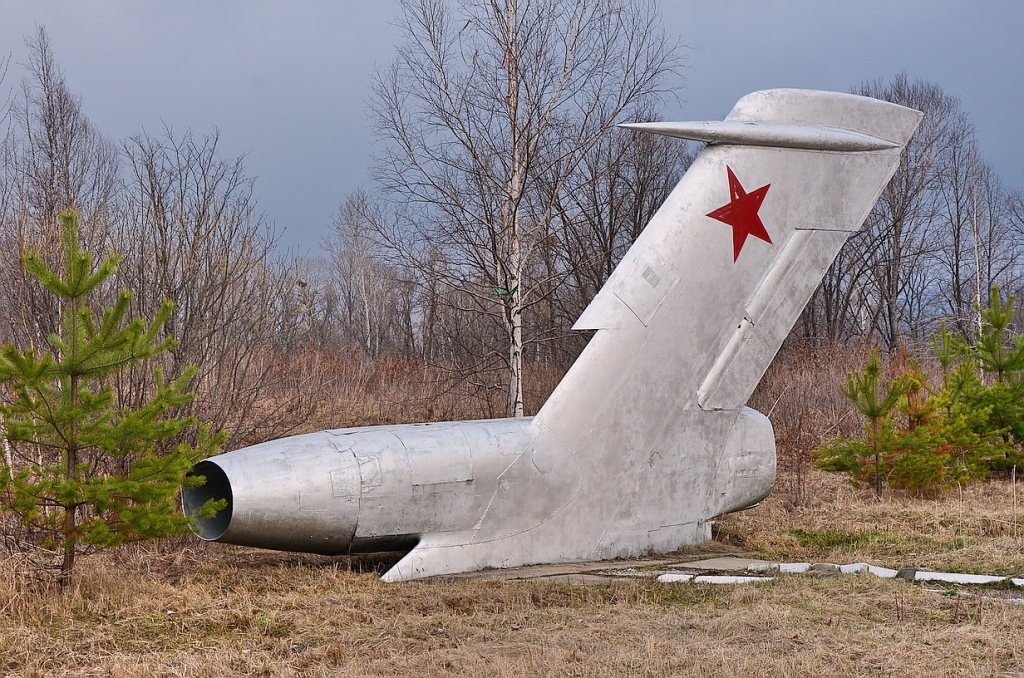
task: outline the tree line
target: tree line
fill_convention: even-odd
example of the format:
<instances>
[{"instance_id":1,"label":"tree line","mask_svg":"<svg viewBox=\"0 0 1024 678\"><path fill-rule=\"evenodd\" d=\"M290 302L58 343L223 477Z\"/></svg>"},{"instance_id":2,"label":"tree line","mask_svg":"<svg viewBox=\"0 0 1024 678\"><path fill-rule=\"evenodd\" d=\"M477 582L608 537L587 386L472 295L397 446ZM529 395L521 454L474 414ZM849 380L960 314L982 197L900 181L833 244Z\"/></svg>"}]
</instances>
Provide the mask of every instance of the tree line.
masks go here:
<instances>
[{"instance_id":1,"label":"tree line","mask_svg":"<svg viewBox=\"0 0 1024 678\"><path fill-rule=\"evenodd\" d=\"M565 371L587 339L568 331L700 149L677 141L612 129L611 122L658 119L662 101L681 86L679 45L658 28L656 7L642 2L558 3L559 12L545 13L534 3L517 0L450 7L440 0L405 0L399 24L404 33L395 63L377 73L371 108L379 145L371 188L346 196L325 242L327 268L323 288L349 340L372 356L387 350L446 367L453 376L508 393L508 414L520 414L523 372ZM900 73L888 81L867 81L851 91L921 110L925 116L896 173L859 232L850 238L799 320L790 340L805 342L867 340L893 353L906 341L923 348L942 323L969 342L976 335L991 287L1018 292L1024 272L1024 205L1021 192L1005 188L979 150L974 125L956 97L936 85ZM572 63L570 47L583 44L589 60ZM569 73L574 91L557 89Z\"/></svg>"},{"instance_id":2,"label":"tree line","mask_svg":"<svg viewBox=\"0 0 1024 678\"><path fill-rule=\"evenodd\" d=\"M199 397L180 414L196 414L216 428L230 430L234 445L250 443L288 432L312 405L295 352L310 345L308 311L296 289L302 262L277 255L275 229L256 207L253 179L246 172L243 158L224 158L220 152L218 134L176 133L171 127L114 142L97 130L84 112L81 97L72 92L56 60L44 27L26 41L29 57L22 67L24 74L3 112L7 129L0 147L0 308L4 309L0 332L0 344L41 348L61 324L61 303L28 274L22 257L32 249L50 269L61 269L60 213L76 209L82 248L103 255L115 251L123 260L114 279L94 294L96 308L111 305L120 288L134 291L130 317L154 318L167 298L177 304L165 327L178 342L158 359L167 375L178 375L194 364L199 370L193 381ZM154 395L146 384L152 366L142 365L119 376L114 385L118 403L136 406Z\"/></svg>"},{"instance_id":3,"label":"tree line","mask_svg":"<svg viewBox=\"0 0 1024 678\"><path fill-rule=\"evenodd\" d=\"M368 361L392 356L424 364L496 406L487 412L496 416L525 414L524 385L567 369L589 336L568 330L700 150L695 145L614 128L617 122L658 119L683 83L681 45L662 27L656 3L639 0L543 3L515 0L451 5L441 0L403 0L398 21L402 34L395 61L375 72L370 108L378 143L371 184L342 198L317 257L281 256L274 226L256 207L254 182L241 159L221 155L217 134L177 133L171 127L113 142L96 130L66 82L43 29L29 39L29 58L7 108L0 174L0 304L8 311L0 328L0 342L40 346L61 315L25 272L19 256L33 246L50 266L58 264L57 214L70 207L78 209L83 247L124 256L115 285L136 290L132 313L152 318L166 297L178 303L166 327L180 342L161 359L168 375L197 364L196 401L185 406L241 445L288 433L320 404L315 391L330 377L327 356L355 353ZM860 231L851 237L796 326L791 342L846 341L860 336L894 351L902 340L926 339L942 323L970 341L992 285L1012 294L1021 288L1024 209L1019 192L1005 188L979 151L973 126L957 99L937 86L899 74L890 81L867 82L853 91L920 109L926 116L899 169ZM117 396L127 402L147 398L144 372L118 379Z\"/></svg>"}]
</instances>

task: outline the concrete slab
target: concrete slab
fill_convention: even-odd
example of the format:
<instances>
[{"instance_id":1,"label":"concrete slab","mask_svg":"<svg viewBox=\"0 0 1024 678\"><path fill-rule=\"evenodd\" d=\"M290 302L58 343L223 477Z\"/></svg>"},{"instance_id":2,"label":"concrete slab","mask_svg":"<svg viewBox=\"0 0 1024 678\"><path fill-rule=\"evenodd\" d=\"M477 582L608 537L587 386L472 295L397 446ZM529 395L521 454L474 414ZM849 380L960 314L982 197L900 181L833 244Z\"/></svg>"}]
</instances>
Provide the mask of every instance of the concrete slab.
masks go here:
<instances>
[{"instance_id":1,"label":"concrete slab","mask_svg":"<svg viewBox=\"0 0 1024 678\"><path fill-rule=\"evenodd\" d=\"M679 553L647 558L584 562L548 565L538 565L501 569L491 569L427 579L433 582L495 580L565 581L587 583L605 583L617 580L653 577L665 572L685 569L730 571L744 569L747 565L737 566L740 561L744 563L756 562L730 554L718 554L703 552L694 554ZM704 563L719 563L708 568Z\"/></svg>"},{"instance_id":2,"label":"concrete slab","mask_svg":"<svg viewBox=\"0 0 1024 678\"><path fill-rule=\"evenodd\" d=\"M936 581L960 584L986 584L1004 581L1008 578L1004 576L983 575L941 572L917 571L914 578L915 581Z\"/></svg>"},{"instance_id":3,"label":"concrete slab","mask_svg":"<svg viewBox=\"0 0 1024 678\"><path fill-rule=\"evenodd\" d=\"M755 570L760 568L756 566L766 566L775 564L768 561L759 560L730 555L730 556L715 557L692 561L677 565L672 569L682 569L680 568L699 570L705 571L712 570L732 572L733 571L745 571L750 569L751 564L755 566Z\"/></svg>"},{"instance_id":4,"label":"concrete slab","mask_svg":"<svg viewBox=\"0 0 1024 678\"><path fill-rule=\"evenodd\" d=\"M735 584L758 583L774 581L774 577L759 577L735 575L698 575L693 578L693 582L698 584L702 583L726 585Z\"/></svg>"},{"instance_id":5,"label":"concrete slab","mask_svg":"<svg viewBox=\"0 0 1024 678\"><path fill-rule=\"evenodd\" d=\"M566 584L570 584L576 586L606 584L612 584L621 578L611 575L604 575L580 573L570 573L570 574L531 578L530 581L537 581Z\"/></svg>"},{"instance_id":6,"label":"concrete slab","mask_svg":"<svg viewBox=\"0 0 1024 678\"><path fill-rule=\"evenodd\" d=\"M486 570L426 579L427 582L498 580L538 581L578 585L608 584L633 579L655 579L660 582L726 583L731 584L772 580L772 574L804 574L808 576L824 572L839 574L871 574L884 578L897 577L897 570L857 563L841 565L801 563L783 563L749 558L737 553L715 554L703 553L677 553L658 557L531 566ZM1005 580L1007 577L919 571L908 568L908 581L937 581L960 584L981 584ZM1015 586L1024 586L1024 578L1010 579Z\"/></svg>"},{"instance_id":7,"label":"concrete slab","mask_svg":"<svg viewBox=\"0 0 1024 678\"><path fill-rule=\"evenodd\" d=\"M695 575L691 574L677 573L666 573L658 576L656 580L660 583L683 583L691 581Z\"/></svg>"}]
</instances>

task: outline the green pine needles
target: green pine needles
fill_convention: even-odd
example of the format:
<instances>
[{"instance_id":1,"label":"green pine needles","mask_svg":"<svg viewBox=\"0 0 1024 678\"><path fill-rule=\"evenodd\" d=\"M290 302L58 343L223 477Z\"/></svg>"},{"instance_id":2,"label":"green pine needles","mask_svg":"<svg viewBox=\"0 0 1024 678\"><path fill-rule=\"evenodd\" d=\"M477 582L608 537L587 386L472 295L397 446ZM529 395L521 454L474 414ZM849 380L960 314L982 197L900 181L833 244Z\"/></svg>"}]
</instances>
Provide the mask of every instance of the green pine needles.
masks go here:
<instances>
[{"instance_id":1,"label":"green pine needles","mask_svg":"<svg viewBox=\"0 0 1024 678\"><path fill-rule=\"evenodd\" d=\"M63 250L63 271L52 271L33 249L22 258L25 270L61 302L61 329L49 337L49 349L19 351L13 344L0 347L0 384L13 398L0 404L0 433L6 454L0 464L0 511L18 516L30 542L52 554L62 589L69 583L77 553L186 532L189 520L178 510L177 495L188 471L199 460L214 453L227 437L224 431L213 434L192 417L177 418L168 414L194 398L187 388L197 371L193 366L168 382L159 367L154 367L150 397L137 409L119 406L110 383L119 374L169 349L175 340L161 334L174 306L167 299L150 323L127 317L133 293L121 289L114 304L96 318L88 301L115 272L121 259L113 254L94 267L92 253L80 249L76 212L60 214ZM212 516L220 507L212 503L205 508Z\"/></svg>"},{"instance_id":2,"label":"green pine needles","mask_svg":"<svg viewBox=\"0 0 1024 678\"><path fill-rule=\"evenodd\" d=\"M848 372L846 385L840 387L845 396L850 399L866 420L864 437L844 438L833 441L831 446L817 452L821 460L820 465L827 470L846 472L862 483L870 479L875 487L877 495L881 497L883 481L891 466L891 458L897 446L896 422L893 412L902 397L908 391L908 380L902 376L881 388L882 368L877 352L873 350L870 361L861 372Z\"/></svg>"},{"instance_id":3,"label":"green pine needles","mask_svg":"<svg viewBox=\"0 0 1024 678\"><path fill-rule=\"evenodd\" d=\"M884 485L917 493L938 491L997 473L1013 473L1024 464L1024 337L1011 335L1009 328L1013 317L1014 295L1004 300L996 286L990 289L990 307L979 308L980 326L969 339L951 334L944 325L933 339L934 354L941 368L942 386L930 387L924 370L911 360L897 377L884 383L882 366L876 351L862 371L849 373L847 383L840 388L865 418L863 435L836 439L816 451L819 466L825 470L848 473L855 482L872 485L880 499Z\"/></svg>"}]
</instances>

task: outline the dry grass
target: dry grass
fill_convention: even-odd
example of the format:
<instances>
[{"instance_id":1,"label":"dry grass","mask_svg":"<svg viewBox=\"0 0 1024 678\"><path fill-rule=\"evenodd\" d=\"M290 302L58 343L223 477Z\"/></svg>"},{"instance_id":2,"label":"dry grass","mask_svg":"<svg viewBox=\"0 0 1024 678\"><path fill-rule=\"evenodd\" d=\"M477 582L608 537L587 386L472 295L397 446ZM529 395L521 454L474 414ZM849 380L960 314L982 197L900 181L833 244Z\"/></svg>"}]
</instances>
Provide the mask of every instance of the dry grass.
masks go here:
<instances>
[{"instance_id":1,"label":"dry grass","mask_svg":"<svg viewBox=\"0 0 1024 678\"><path fill-rule=\"evenodd\" d=\"M312 414L295 433L334 428L388 424L478 419L507 416L507 393L501 380L493 376L488 380L458 379L451 371L414 360L391 356L370 360L355 351L347 354L313 353L295 359L295 390L316 388L317 405ZM529 376L524 395L527 414L535 414L564 374L558 368L528 363L525 368Z\"/></svg>"},{"instance_id":2,"label":"dry grass","mask_svg":"<svg viewBox=\"0 0 1024 678\"><path fill-rule=\"evenodd\" d=\"M256 554L235 549L217 548L171 554L137 553L126 560L103 555L88 560L75 591L62 597L5 590L0 621L0 670L12 675L181 676L264 675L268 676L461 675L497 676L840 675L1004 675L1024 671L1019 629L1024 623L1024 608L981 597L948 596L914 585L865 577L808 578L788 577L767 585L724 587L655 584L645 580L584 587L547 583L498 581L449 584L381 584L373 574L352 573L335 562Z\"/></svg>"},{"instance_id":3,"label":"dry grass","mask_svg":"<svg viewBox=\"0 0 1024 678\"><path fill-rule=\"evenodd\" d=\"M946 571L1024 576L1024 512L1014 513L1013 485L1005 481L978 483L931 498L916 498L888 492L881 501L875 501L872 489L851 487L842 477L809 468L809 489L802 505L795 505L790 494L779 491L754 510L734 514L718 521L718 538L773 559L841 563L864 562L891 567L909 566ZM1018 486L1017 493L1024 492L1024 487Z\"/></svg>"},{"instance_id":4,"label":"dry grass","mask_svg":"<svg viewBox=\"0 0 1024 678\"><path fill-rule=\"evenodd\" d=\"M382 584L372 570L373 562L288 555L189 542L159 549L125 549L85 559L74 590L62 596L37 587L13 559L2 563L8 575L0 586L0 672L16 676L223 676L228 675L309 676L421 675L452 676L890 675L895 676L1024 675L1024 606L1000 599L1018 593L984 587L961 591L866 576L784 577L770 584L719 587L632 581L593 586L514 581ZM1014 536L1007 484L981 484L945 501L888 497L882 503L832 477L814 474L806 506L794 507L782 492L755 509L719 520L719 538L772 559L871 563L1024 574L1022 539Z\"/></svg>"}]
</instances>

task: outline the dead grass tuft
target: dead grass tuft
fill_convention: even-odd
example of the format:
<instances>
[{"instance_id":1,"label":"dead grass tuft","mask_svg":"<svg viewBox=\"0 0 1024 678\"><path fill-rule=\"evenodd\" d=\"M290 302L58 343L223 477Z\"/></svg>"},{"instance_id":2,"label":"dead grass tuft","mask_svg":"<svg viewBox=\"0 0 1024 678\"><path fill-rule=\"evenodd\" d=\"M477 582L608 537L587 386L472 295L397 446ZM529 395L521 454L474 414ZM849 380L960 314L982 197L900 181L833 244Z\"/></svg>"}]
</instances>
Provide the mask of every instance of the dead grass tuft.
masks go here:
<instances>
[{"instance_id":1,"label":"dead grass tuft","mask_svg":"<svg viewBox=\"0 0 1024 678\"><path fill-rule=\"evenodd\" d=\"M720 539L775 559L842 563L862 561L889 567L912 566L927 569L985 574L1018 575L1024 572L1024 515L1014 514L1013 486L1003 480L972 484L934 498L916 498L888 492L880 502L873 499L873 489L851 487L842 477L811 468L807 470L810 479L804 504L796 506L785 492L775 493L759 507L725 517L716 523Z\"/></svg>"}]
</instances>

